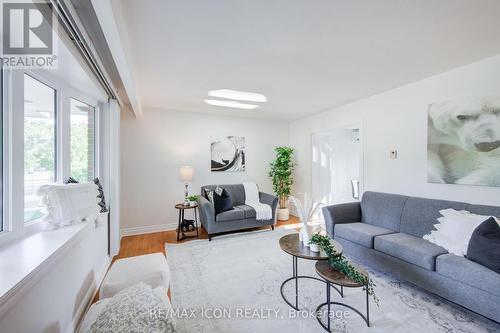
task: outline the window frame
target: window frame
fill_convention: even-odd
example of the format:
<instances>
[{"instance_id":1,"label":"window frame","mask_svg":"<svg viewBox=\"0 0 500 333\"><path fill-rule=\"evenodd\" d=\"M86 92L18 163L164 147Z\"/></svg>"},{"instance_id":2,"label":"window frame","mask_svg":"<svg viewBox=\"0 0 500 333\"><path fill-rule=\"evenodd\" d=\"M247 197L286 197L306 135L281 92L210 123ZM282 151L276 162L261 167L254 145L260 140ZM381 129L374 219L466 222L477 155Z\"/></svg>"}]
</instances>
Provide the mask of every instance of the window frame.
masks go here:
<instances>
[{"instance_id":1,"label":"window frame","mask_svg":"<svg viewBox=\"0 0 500 333\"><path fill-rule=\"evenodd\" d=\"M72 96L69 97L70 105L69 115L70 125L70 136L69 140L70 148L70 160L69 162L70 168L69 172L71 176L71 101L72 99L76 101L87 105L93 108L93 130L94 134L93 147L94 150L93 155L94 159L93 164L93 175L92 180L99 176L98 168L99 170L99 165L97 164L98 160L97 155L98 157L98 135L99 131L98 124L98 115L99 115L98 111L99 103L95 105L90 104L82 100Z\"/></svg>"},{"instance_id":2,"label":"window frame","mask_svg":"<svg viewBox=\"0 0 500 333\"><path fill-rule=\"evenodd\" d=\"M3 105L3 169L3 228L0 232L0 246L11 241L43 230L42 218L24 222L24 78L25 74L55 90L55 132L56 138L55 143L56 147L55 154L56 163L55 167L56 173L55 183L61 184L69 177L71 157L70 136L70 99L72 98L94 107L94 176L99 177L101 172L100 155L100 120L104 102L88 95L74 88L64 81L53 76L47 70L25 70L19 69L15 70L4 68L3 73L2 101Z\"/></svg>"},{"instance_id":3,"label":"window frame","mask_svg":"<svg viewBox=\"0 0 500 333\"><path fill-rule=\"evenodd\" d=\"M61 130L58 125L60 115L59 114L61 110L58 103L59 99L59 91L52 84L41 79L34 75L29 71L25 71L23 75L23 140L25 135L24 126L25 119L24 106L25 105L24 98L24 85L26 76L28 76L34 80L54 90L54 134L53 132L54 140L54 183L58 182L60 170L58 163L58 161L61 157L59 149L59 141L58 143L59 131ZM23 217L24 215L24 191L25 187L24 176L24 152L25 154L24 145L24 139L23 141ZM40 218L31 219L27 221L23 218L25 226L27 225L41 221Z\"/></svg>"}]
</instances>

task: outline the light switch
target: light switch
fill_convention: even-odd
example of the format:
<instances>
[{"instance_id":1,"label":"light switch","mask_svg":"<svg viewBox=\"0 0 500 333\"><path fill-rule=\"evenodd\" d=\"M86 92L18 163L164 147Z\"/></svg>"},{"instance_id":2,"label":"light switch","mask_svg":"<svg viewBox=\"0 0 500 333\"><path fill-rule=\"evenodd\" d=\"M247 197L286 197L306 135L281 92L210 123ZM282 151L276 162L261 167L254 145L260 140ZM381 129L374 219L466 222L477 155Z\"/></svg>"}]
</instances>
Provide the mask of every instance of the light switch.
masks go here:
<instances>
[{"instance_id":1,"label":"light switch","mask_svg":"<svg viewBox=\"0 0 500 333\"><path fill-rule=\"evenodd\" d=\"M390 159L397 159L398 157L398 151L396 150L391 150L390 153Z\"/></svg>"}]
</instances>

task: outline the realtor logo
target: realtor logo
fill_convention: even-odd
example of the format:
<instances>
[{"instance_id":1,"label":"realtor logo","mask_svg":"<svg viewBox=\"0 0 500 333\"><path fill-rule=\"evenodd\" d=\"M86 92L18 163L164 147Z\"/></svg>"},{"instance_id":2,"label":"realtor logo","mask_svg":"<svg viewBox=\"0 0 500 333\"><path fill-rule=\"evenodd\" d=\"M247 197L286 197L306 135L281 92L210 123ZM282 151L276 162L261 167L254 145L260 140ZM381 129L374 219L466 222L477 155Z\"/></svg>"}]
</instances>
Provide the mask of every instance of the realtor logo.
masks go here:
<instances>
[{"instance_id":1,"label":"realtor logo","mask_svg":"<svg viewBox=\"0 0 500 333\"><path fill-rule=\"evenodd\" d=\"M2 0L2 26L3 30L2 53L2 61L5 66L19 68L55 68L55 62L57 58L54 51L54 39L55 31L54 26L57 22L47 0L26 2L22 1L10 1Z\"/></svg>"}]
</instances>

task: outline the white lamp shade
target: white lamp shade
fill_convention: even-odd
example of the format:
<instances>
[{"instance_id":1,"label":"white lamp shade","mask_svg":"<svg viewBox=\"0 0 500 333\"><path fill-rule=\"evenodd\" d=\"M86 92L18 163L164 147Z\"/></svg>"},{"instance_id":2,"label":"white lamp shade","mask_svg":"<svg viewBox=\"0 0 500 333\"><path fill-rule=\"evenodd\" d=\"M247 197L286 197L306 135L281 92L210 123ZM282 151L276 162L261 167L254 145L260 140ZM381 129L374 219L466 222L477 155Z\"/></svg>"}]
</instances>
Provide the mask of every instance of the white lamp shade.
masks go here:
<instances>
[{"instance_id":1,"label":"white lamp shade","mask_svg":"<svg viewBox=\"0 0 500 333\"><path fill-rule=\"evenodd\" d=\"M182 166L179 170L179 177L180 181L185 181L183 182L192 181L194 173L194 170L192 166Z\"/></svg>"}]
</instances>

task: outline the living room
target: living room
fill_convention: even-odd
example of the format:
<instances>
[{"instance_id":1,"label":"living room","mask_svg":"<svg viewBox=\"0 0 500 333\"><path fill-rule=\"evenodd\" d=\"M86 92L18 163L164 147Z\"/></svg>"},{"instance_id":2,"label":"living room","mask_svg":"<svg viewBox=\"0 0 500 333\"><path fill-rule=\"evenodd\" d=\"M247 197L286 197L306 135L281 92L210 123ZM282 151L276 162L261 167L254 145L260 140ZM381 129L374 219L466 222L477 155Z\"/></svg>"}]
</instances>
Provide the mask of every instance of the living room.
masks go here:
<instances>
[{"instance_id":1,"label":"living room","mask_svg":"<svg viewBox=\"0 0 500 333\"><path fill-rule=\"evenodd\" d=\"M500 332L500 110L500 2L494 0L384 1L216 1L104 0L20 1L2 0L2 217L0 232L0 332L393 332Z\"/></svg>"}]
</instances>

